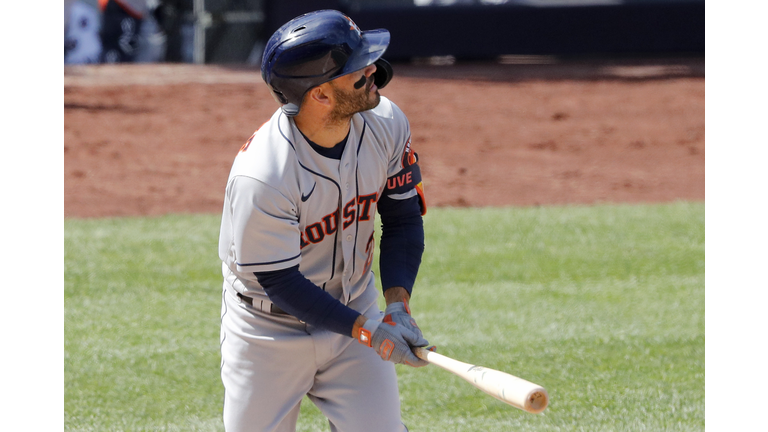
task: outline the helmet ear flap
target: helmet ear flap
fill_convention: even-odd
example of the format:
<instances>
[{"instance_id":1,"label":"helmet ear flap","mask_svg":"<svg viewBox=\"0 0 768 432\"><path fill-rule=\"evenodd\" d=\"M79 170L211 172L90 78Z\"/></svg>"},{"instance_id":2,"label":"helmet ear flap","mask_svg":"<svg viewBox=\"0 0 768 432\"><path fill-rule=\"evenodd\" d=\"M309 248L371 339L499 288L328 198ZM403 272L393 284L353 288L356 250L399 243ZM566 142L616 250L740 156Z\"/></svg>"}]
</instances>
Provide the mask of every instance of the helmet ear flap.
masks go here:
<instances>
[{"instance_id":1,"label":"helmet ear flap","mask_svg":"<svg viewBox=\"0 0 768 432\"><path fill-rule=\"evenodd\" d=\"M275 100L276 101L281 104L285 104L288 103L288 100L283 93L280 92L269 86L272 95Z\"/></svg>"},{"instance_id":2,"label":"helmet ear flap","mask_svg":"<svg viewBox=\"0 0 768 432\"><path fill-rule=\"evenodd\" d=\"M392 78L394 73L391 65L386 59L380 58L374 63L377 68L374 74L374 83L378 89L382 89L389 83Z\"/></svg>"},{"instance_id":3,"label":"helmet ear flap","mask_svg":"<svg viewBox=\"0 0 768 432\"><path fill-rule=\"evenodd\" d=\"M284 114L290 117L292 117L298 115L300 108L298 105L292 103L288 103L284 105L283 104L281 108Z\"/></svg>"}]
</instances>

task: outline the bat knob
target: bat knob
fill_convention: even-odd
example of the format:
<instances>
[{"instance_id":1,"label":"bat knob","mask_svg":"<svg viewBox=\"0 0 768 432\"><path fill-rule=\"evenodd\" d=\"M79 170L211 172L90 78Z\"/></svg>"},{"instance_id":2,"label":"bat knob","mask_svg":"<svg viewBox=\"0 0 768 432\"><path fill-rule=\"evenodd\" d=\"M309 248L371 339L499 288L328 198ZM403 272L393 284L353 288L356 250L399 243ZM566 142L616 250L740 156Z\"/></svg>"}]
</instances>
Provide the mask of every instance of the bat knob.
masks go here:
<instances>
[{"instance_id":1,"label":"bat knob","mask_svg":"<svg viewBox=\"0 0 768 432\"><path fill-rule=\"evenodd\" d=\"M536 414L543 412L547 408L549 399L546 390L542 389L530 393L525 404L526 411Z\"/></svg>"}]
</instances>

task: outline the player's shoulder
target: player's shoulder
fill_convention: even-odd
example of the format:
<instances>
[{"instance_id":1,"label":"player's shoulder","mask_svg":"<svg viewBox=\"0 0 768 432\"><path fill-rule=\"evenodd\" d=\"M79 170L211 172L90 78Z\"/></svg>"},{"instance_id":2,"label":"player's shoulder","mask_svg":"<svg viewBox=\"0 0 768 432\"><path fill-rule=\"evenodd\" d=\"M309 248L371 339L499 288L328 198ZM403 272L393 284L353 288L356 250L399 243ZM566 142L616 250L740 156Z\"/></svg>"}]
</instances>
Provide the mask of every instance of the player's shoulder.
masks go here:
<instances>
[{"instance_id":1,"label":"player's shoulder","mask_svg":"<svg viewBox=\"0 0 768 432\"><path fill-rule=\"evenodd\" d=\"M286 178L292 175L296 161L296 153L290 138L290 123L286 116L279 109L269 121L265 122L246 142L241 148L236 157L229 177L240 176L250 177L270 185L286 185Z\"/></svg>"}]
</instances>

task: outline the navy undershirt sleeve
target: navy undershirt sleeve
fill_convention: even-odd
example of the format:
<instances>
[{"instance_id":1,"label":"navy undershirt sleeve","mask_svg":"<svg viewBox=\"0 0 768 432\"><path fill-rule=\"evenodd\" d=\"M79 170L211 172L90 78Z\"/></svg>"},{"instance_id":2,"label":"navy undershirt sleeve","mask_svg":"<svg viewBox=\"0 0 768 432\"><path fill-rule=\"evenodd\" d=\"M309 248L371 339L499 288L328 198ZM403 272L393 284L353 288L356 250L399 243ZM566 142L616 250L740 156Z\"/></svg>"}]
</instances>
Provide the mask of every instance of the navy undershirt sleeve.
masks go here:
<instances>
[{"instance_id":1,"label":"navy undershirt sleeve","mask_svg":"<svg viewBox=\"0 0 768 432\"><path fill-rule=\"evenodd\" d=\"M299 265L287 269L270 272L258 272L254 274L272 302L281 309L302 321L346 336L351 336L353 325L360 313L344 305L306 278L299 270Z\"/></svg>"},{"instance_id":2,"label":"navy undershirt sleeve","mask_svg":"<svg viewBox=\"0 0 768 432\"><path fill-rule=\"evenodd\" d=\"M383 195L378 203L378 211L381 217L382 228L379 265L382 288L385 292L390 287L400 286L406 289L411 294L420 265L424 247L424 232L419 197L415 196L404 200L396 200Z\"/></svg>"}]
</instances>

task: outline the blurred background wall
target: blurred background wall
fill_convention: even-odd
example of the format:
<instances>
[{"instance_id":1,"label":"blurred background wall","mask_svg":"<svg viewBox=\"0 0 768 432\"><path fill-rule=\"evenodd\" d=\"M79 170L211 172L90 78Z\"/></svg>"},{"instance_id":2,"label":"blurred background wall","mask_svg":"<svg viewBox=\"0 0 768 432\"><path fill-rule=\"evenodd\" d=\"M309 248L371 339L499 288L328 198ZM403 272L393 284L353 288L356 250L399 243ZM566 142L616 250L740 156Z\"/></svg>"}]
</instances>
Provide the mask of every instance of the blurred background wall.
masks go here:
<instances>
[{"instance_id":1,"label":"blurred background wall","mask_svg":"<svg viewBox=\"0 0 768 432\"><path fill-rule=\"evenodd\" d=\"M446 58L450 60L493 60L525 55L596 56L704 55L705 24L705 2L701 0L282 0L65 0L65 63L96 63L105 61L96 54L104 44L105 24L126 26L124 20L105 20L105 4L115 2L114 10L124 9L130 19L132 9L144 8L133 35L135 47L131 61L258 65L265 40L283 23L302 13L320 9L336 9L348 14L363 29L386 28L392 33L392 41L386 57L392 61L409 61L426 58ZM129 40L124 32L115 37ZM139 6L130 6L136 2L145 3Z\"/></svg>"}]
</instances>

